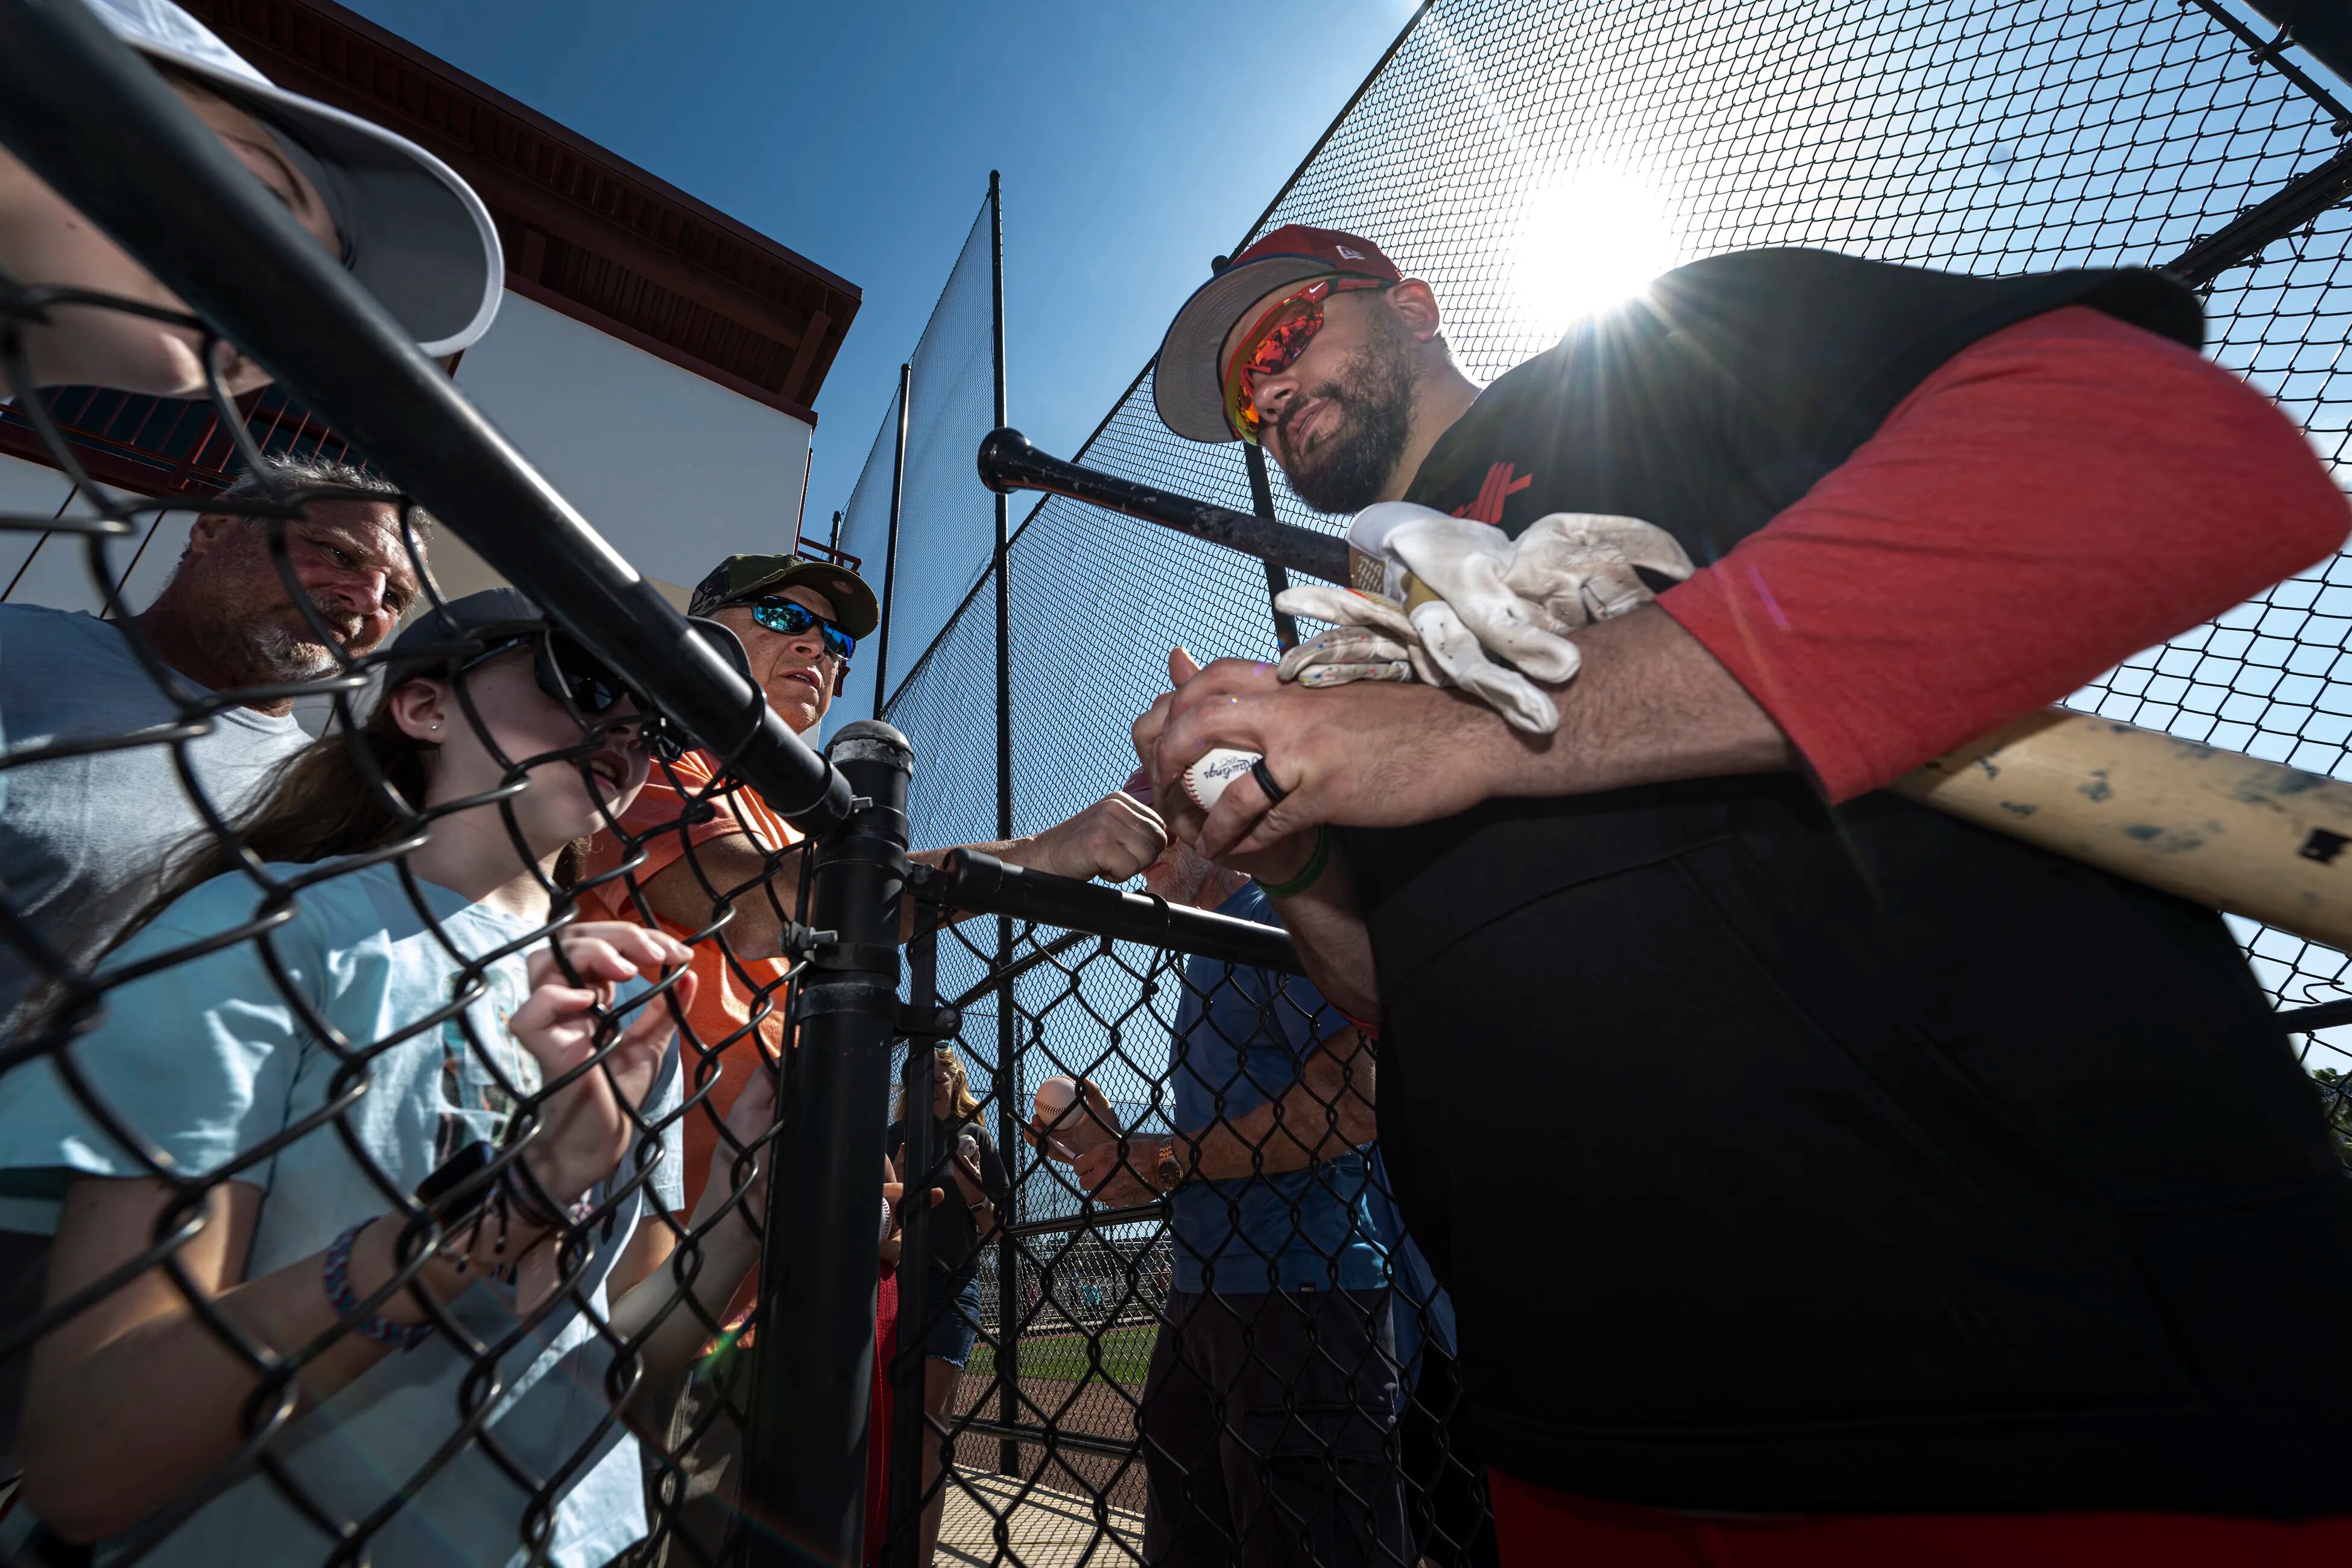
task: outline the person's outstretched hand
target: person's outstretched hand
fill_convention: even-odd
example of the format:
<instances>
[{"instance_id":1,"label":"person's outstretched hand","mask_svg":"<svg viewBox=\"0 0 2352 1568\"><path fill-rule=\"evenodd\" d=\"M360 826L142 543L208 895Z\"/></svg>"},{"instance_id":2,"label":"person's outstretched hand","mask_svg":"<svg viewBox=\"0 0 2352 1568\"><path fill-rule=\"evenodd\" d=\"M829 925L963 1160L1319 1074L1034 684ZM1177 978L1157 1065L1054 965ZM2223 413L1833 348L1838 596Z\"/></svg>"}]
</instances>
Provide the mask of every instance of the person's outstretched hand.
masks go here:
<instances>
[{"instance_id":1,"label":"person's outstretched hand","mask_svg":"<svg viewBox=\"0 0 2352 1568\"><path fill-rule=\"evenodd\" d=\"M1076 1079L1081 1097L1057 1116L1050 1126L1034 1110L1022 1131L1032 1146L1040 1149L1047 1157L1066 1163L1119 1137L1118 1121L1103 1091L1087 1077Z\"/></svg>"},{"instance_id":2,"label":"person's outstretched hand","mask_svg":"<svg viewBox=\"0 0 2352 1568\"><path fill-rule=\"evenodd\" d=\"M524 1154L532 1175L549 1196L568 1206L613 1173L640 1135L635 1114L649 1096L674 1027L670 1002L656 997L645 1003L595 1064L543 1096L538 1126ZM689 961L687 945L664 932L625 922L583 922L564 928L555 938L580 984L568 981L550 947L535 951L527 963L531 994L508 1019L508 1028L540 1068L542 1082L552 1085L597 1056L595 1009L611 1007L621 984L637 977L654 978ZM691 1005L697 978L690 971L678 975L672 996L680 1011Z\"/></svg>"},{"instance_id":3,"label":"person's outstretched hand","mask_svg":"<svg viewBox=\"0 0 2352 1568\"><path fill-rule=\"evenodd\" d=\"M1079 880L1126 881L1156 860L1167 841L1166 826L1152 808L1116 790L1066 820L1039 833L1008 853L1006 860L1023 867Z\"/></svg>"}]
</instances>

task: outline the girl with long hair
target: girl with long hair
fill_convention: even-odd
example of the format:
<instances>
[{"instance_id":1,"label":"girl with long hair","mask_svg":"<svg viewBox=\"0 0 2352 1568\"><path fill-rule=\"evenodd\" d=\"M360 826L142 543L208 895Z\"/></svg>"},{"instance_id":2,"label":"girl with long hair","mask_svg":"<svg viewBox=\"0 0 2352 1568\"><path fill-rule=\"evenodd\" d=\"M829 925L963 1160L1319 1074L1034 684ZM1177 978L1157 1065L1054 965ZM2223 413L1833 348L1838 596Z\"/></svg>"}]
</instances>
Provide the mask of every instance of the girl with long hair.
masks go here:
<instances>
[{"instance_id":1,"label":"girl with long hair","mask_svg":"<svg viewBox=\"0 0 2352 1568\"><path fill-rule=\"evenodd\" d=\"M686 945L661 931L613 922L549 928L586 837L630 801L647 775L647 716L513 590L490 590L433 611L394 645L383 697L364 724L298 754L236 828L260 872L220 843L187 857L100 973L103 1012L64 1049L70 1075L37 1063L0 1078L0 1188L17 1225L54 1229L47 1303L63 1313L35 1345L25 1417L25 1503L0 1531L0 1548L28 1532L175 1564L316 1563L334 1546L317 1521L367 1524L376 1564L498 1562L535 1548L566 1568L603 1564L646 1531L639 1457L605 1390L628 1387L613 1339L643 1335L621 1420L654 1431L714 1318L756 1258L755 1185L734 1196L751 1164L723 1144L698 1213L695 1267L667 1268L681 1207L673 1012L692 999ZM746 1089L729 1127L747 1145L766 1132L773 1100L765 1082ZM257 1450L317 1510L300 1510L249 1461ZM138 1261L178 1230L170 1266ZM466 1421L484 1429L435 1468ZM486 1436L530 1485L483 1452Z\"/></svg>"}]
</instances>

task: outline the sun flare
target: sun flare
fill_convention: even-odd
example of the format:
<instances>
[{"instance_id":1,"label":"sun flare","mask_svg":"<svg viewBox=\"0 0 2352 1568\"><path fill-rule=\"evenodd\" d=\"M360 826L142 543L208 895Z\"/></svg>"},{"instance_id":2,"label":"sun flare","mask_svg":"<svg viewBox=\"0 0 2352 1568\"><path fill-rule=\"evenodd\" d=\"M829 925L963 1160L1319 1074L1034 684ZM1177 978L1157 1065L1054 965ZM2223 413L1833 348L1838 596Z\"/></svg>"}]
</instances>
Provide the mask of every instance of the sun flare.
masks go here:
<instances>
[{"instance_id":1,"label":"sun flare","mask_svg":"<svg viewBox=\"0 0 2352 1568\"><path fill-rule=\"evenodd\" d=\"M1546 338L1558 335L1580 318L1621 302L1675 264L1678 256L1663 194L1631 169L1614 165L1592 165L1573 170L1533 191L1524 203L1512 254L1512 288L1522 326Z\"/></svg>"}]
</instances>

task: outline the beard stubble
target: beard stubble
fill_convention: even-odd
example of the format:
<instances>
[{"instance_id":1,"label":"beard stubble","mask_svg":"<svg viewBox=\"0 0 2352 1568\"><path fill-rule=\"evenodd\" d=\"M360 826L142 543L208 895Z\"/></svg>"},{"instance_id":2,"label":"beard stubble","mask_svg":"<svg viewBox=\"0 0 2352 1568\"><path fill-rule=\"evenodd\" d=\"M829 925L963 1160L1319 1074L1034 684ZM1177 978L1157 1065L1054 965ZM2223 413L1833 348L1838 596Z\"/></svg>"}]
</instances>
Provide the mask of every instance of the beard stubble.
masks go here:
<instances>
[{"instance_id":1,"label":"beard stubble","mask_svg":"<svg viewBox=\"0 0 2352 1568\"><path fill-rule=\"evenodd\" d=\"M1397 324L1376 316L1376 333L1333 375L1296 400L1280 426L1281 448L1290 458L1282 465L1291 489L1311 509L1326 514L1353 513L1373 503L1387 489L1408 442L1416 375L1408 340ZM1337 407L1340 417L1309 453L1297 453L1288 430L1296 410L1318 398Z\"/></svg>"}]
</instances>

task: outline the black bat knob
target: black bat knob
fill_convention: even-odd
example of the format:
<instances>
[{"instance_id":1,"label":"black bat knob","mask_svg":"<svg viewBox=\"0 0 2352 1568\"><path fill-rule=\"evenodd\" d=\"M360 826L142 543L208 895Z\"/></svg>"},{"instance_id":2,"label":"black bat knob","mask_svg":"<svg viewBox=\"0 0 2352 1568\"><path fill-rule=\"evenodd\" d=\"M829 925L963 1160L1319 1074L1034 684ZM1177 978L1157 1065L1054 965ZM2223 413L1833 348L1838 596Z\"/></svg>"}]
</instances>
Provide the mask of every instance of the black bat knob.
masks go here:
<instances>
[{"instance_id":1,"label":"black bat knob","mask_svg":"<svg viewBox=\"0 0 2352 1568\"><path fill-rule=\"evenodd\" d=\"M1019 430L1010 427L998 427L988 434L980 446L977 457L978 472L982 484L992 492L1006 494L1026 487L1019 481L1035 471L1036 449Z\"/></svg>"}]
</instances>

